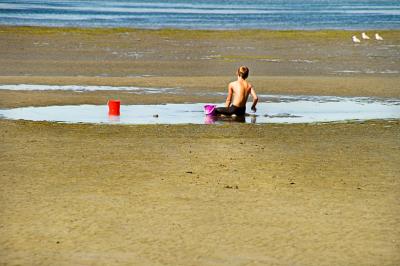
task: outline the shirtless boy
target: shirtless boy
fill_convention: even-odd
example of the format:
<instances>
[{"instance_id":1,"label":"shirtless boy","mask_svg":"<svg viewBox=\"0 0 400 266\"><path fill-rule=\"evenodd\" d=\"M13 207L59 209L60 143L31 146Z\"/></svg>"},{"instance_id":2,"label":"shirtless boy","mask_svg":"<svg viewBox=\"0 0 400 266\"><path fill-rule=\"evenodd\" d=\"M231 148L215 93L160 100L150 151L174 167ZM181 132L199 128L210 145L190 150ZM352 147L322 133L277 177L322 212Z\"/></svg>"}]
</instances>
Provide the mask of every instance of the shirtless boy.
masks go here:
<instances>
[{"instance_id":1,"label":"shirtless boy","mask_svg":"<svg viewBox=\"0 0 400 266\"><path fill-rule=\"evenodd\" d=\"M256 105L258 101L258 98L256 94L254 89L250 83L246 81L249 73L249 69L245 66L241 66L237 71L237 81L231 82L228 87L228 95L226 100L225 107L220 107L216 109L216 114L231 115L244 116L246 109L246 104L249 94L251 94L253 99L253 103L251 109L252 111L256 112ZM233 96L233 101L231 100Z\"/></svg>"}]
</instances>

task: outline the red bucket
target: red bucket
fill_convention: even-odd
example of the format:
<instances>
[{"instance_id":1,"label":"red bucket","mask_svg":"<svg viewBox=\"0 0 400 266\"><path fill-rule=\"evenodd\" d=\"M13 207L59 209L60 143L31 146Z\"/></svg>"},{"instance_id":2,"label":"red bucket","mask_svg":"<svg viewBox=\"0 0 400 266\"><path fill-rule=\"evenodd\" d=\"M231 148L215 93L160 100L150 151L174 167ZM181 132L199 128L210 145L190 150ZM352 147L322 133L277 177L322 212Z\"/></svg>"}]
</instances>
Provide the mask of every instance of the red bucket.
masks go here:
<instances>
[{"instance_id":1,"label":"red bucket","mask_svg":"<svg viewBox=\"0 0 400 266\"><path fill-rule=\"evenodd\" d=\"M109 100L108 102L109 112L108 114L110 115L119 116L120 114L120 100Z\"/></svg>"}]
</instances>

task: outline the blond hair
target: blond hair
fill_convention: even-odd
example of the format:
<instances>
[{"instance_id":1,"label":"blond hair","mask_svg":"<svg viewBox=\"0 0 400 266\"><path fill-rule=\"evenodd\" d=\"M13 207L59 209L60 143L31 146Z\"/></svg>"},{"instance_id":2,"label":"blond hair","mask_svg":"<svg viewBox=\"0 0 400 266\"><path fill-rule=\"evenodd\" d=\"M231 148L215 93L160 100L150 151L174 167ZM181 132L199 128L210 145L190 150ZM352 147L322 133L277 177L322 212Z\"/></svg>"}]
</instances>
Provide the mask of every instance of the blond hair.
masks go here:
<instances>
[{"instance_id":1,"label":"blond hair","mask_svg":"<svg viewBox=\"0 0 400 266\"><path fill-rule=\"evenodd\" d=\"M248 67L244 66L240 66L237 71L237 75L244 79L244 80L248 77L249 73L249 71Z\"/></svg>"}]
</instances>

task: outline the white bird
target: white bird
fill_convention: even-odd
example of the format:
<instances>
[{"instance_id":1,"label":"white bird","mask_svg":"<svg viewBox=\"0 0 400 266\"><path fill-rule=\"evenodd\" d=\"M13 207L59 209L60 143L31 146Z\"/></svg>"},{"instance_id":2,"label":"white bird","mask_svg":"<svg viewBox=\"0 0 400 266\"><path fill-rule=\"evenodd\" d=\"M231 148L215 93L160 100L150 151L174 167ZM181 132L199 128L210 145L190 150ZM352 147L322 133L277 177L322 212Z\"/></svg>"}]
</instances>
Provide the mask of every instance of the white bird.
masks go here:
<instances>
[{"instance_id":1,"label":"white bird","mask_svg":"<svg viewBox=\"0 0 400 266\"><path fill-rule=\"evenodd\" d=\"M371 39L370 38L364 31L362 34L362 39L367 40Z\"/></svg>"},{"instance_id":2,"label":"white bird","mask_svg":"<svg viewBox=\"0 0 400 266\"><path fill-rule=\"evenodd\" d=\"M361 42L360 39L359 40L356 36L352 36L352 39L354 43L360 43Z\"/></svg>"},{"instance_id":3,"label":"white bird","mask_svg":"<svg viewBox=\"0 0 400 266\"><path fill-rule=\"evenodd\" d=\"M383 40L383 39L377 32L375 35L375 39L379 41Z\"/></svg>"}]
</instances>

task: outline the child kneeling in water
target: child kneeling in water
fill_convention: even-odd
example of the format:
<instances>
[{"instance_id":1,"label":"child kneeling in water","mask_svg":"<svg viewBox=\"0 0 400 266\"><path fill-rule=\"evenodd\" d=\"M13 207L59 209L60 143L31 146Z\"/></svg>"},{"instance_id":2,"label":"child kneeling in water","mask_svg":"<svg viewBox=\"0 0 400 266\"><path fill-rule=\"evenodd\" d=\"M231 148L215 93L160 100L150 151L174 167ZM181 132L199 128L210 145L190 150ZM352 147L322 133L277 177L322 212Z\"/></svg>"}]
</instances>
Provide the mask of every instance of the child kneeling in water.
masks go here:
<instances>
[{"instance_id":1,"label":"child kneeling in water","mask_svg":"<svg viewBox=\"0 0 400 266\"><path fill-rule=\"evenodd\" d=\"M253 103L251 109L252 111L256 112L256 105L258 101L258 98L256 94L254 89L250 83L246 81L249 73L249 69L245 66L241 66L237 71L237 81L231 82L228 87L228 95L226 100L225 107L216 108L216 115L231 115L244 116L246 109L246 103L249 95L251 94L253 99ZM232 100L232 95L233 97L233 103Z\"/></svg>"}]
</instances>

